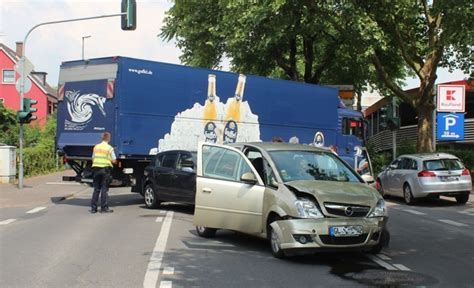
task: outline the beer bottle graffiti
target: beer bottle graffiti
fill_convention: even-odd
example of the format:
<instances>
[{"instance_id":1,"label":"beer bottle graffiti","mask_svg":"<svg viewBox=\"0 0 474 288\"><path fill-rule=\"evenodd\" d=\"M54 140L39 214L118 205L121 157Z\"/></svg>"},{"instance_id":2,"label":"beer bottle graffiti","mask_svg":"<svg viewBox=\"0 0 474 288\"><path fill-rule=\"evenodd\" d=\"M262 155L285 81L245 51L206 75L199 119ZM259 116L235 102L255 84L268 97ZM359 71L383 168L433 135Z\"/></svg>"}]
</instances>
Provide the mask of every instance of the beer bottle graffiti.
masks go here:
<instances>
[{"instance_id":1,"label":"beer bottle graffiti","mask_svg":"<svg viewBox=\"0 0 474 288\"><path fill-rule=\"evenodd\" d=\"M206 142L216 143L217 141L216 126L215 122L217 118L217 114L216 99L217 95L216 94L216 77L212 74L208 74L208 87L207 98L205 102L203 115L204 125L204 134Z\"/></svg>"},{"instance_id":2,"label":"beer bottle graffiti","mask_svg":"<svg viewBox=\"0 0 474 288\"><path fill-rule=\"evenodd\" d=\"M226 124L224 128L224 135L223 143L232 143L236 142L237 138L238 130L238 124L237 124L240 120L241 106L245 85L246 79L246 75L240 74L239 76L234 98L230 99L229 105L227 109L225 118Z\"/></svg>"}]
</instances>

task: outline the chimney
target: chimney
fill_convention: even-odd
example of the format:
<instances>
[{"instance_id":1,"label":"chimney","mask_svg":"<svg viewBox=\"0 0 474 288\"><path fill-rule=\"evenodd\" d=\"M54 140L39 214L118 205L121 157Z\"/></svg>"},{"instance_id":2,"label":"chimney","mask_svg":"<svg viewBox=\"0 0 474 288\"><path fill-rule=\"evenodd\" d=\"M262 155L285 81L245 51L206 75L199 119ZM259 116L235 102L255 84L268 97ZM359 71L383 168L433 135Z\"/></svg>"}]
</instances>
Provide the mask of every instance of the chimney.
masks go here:
<instances>
[{"instance_id":1,"label":"chimney","mask_svg":"<svg viewBox=\"0 0 474 288\"><path fill-rule=\"evenodd\" d=\"M16 55L21 58L23 54L23 42L16 42Z\"/></svg>"},{"instance_id":2,"label":"chimney","mask_svg":"<svg viewBox=\"0 0 474 288\"><path fill-rule=\"evenodd\" d=\"M40 81L43 86L46 86L46 78L47 72L38 72L35 71L31 72L31 75L36 76Z\"/></svg>"}]
</instances>

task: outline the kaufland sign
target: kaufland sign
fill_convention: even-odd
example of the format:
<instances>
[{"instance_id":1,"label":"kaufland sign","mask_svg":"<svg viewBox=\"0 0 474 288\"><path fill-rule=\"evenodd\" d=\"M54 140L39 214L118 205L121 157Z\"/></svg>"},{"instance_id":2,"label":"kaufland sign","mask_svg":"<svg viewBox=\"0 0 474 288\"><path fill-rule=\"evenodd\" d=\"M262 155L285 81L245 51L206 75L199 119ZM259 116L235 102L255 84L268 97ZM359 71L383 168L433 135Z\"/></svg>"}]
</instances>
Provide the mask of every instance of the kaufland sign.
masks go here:
<instances>
[{"instance_id":1,"label":"kaufland sign","mask_svg":"<svg viewBox=\"0 0 474 288\"><path fill-rule=\"evenodd\" d=\"M437 112L465 112L465 86L461 85L438 85L437 104Z\"/></svg>"}]
</instances>

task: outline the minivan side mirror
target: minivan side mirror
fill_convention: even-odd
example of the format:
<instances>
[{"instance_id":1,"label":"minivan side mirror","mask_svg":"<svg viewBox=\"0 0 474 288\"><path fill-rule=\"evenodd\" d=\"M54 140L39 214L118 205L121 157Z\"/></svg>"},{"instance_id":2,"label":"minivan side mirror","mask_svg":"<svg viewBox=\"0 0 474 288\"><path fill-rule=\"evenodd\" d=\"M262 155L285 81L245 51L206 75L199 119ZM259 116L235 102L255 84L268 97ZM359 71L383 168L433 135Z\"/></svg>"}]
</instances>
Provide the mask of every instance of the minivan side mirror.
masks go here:
<instances>
[{"instance_id":1,"label":"minivan side mirror","mask_svg":"<svg viewBox=\"0 0 474 288\"><path fill-rule=\"evenodd\" d=\"M245 183L253 185L257 183L258 181L254 174L251 172L247 172L242 175L240 180Z\"/></svg>"}]
</instances>

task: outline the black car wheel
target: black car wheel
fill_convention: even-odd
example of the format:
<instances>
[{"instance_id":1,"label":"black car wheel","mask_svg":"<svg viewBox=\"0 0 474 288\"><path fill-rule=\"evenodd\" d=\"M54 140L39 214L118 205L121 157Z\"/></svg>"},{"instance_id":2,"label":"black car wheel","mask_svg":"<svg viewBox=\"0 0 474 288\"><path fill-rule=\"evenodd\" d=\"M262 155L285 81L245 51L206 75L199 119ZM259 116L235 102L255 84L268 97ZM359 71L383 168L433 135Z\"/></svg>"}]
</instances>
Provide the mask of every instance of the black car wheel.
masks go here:
<instances>
[{"instance_id":1,"label":"black car wheel","mask_svg":"<svg viewBox=\"0 0 474 288\"><path fill-rule=\"evenodd\" d=\"M466 193L461 195L455 196L457 203L462 204L466 204L469 199L469 193Z\"/></svg>"},{"instance_id":2,"label":"black car wheel","mask_svg":"<svg viewBox=\"0 0 474 288\"><path fill-rule=\"evenodd\" d=\"M417 202L415 197L414 199L411 188L409 184L405 184L403 189L404 199L406 204L411 205L415 204Z\"/></svg>"},{"instance_id":3,"label":"black car wheel","mask_svg":"<svg viewBox=\"0 0 474 288\"><path fill-rule=\"evenodd\" d=\"M201 237L207 238L211 238L215 236L217 229L205 227L203 226L196 226L196 230L198 235Z\"/></svg>"},{"instance_id":4,"label":"black car wheel","mask_svg":"<svg viewBox=\"0 0 474 288\"><path fill-rule=\"evenodd\" d=\"M157 196L151 184L146 184L144 192L145 204L147 208L152 209L156 208L160 205L160 201L159 201Z\"/></svg>"}]
</instances>

